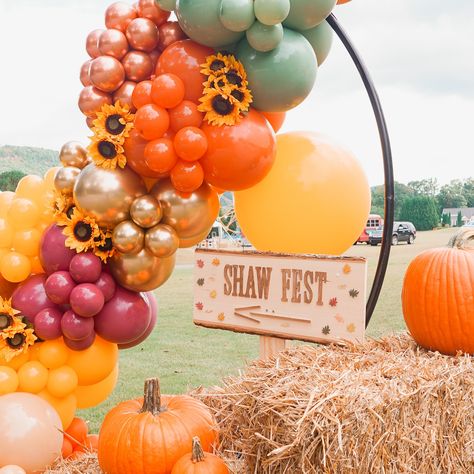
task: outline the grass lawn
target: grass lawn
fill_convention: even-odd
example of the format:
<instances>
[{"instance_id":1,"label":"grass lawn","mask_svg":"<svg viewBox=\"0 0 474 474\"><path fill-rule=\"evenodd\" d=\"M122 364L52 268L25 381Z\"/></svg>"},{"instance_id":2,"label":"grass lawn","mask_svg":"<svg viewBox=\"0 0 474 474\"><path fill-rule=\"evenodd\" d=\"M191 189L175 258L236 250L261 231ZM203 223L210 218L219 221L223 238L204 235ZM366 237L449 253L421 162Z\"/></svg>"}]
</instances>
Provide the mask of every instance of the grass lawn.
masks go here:
<instances>
[{"instance_id":1,"label":"grass lawn","mask_svg":"<svg viewBox=\"0 0 474 474\"><path fill-rule=\"evenodd\" d=\"M258 354L259 341L257 336L247 335L195 327L192 322L192 271L193 254L192 250L182 250L179 255L177 267L170 280L156 292L159 309L158 322L153 334L140 346L120 353L120 375L118 385L113 394L105 403L92 409L82 411L80 415L89 420L92 431L96 432L106 412L119 401L141 395L144 378L160 376L163 393L181 393L192 387L201 385L206 386L218 383L222 377L234 373L244 366L246 360L254 359ZM419 233L414 245L401 244L392 248L391 260L379 303L368 329L368 336L376 337L405 329L401 310L400 295L404 273L409 262L419 253L428 248L445 245L455 230L450 229ZM360 244L351 248L347 254L367 257L369 264L369 288L370 288L378 257L381 248Z\"/></svg>"}]
</instances>

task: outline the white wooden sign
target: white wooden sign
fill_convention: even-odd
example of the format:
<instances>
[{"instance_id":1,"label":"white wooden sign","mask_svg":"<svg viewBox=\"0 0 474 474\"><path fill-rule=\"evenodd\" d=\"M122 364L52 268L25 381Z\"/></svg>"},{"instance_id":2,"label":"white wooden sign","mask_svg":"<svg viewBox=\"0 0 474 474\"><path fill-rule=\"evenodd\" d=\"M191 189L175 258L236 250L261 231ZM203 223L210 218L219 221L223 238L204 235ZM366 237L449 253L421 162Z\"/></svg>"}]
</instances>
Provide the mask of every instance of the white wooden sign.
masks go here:
<instances>
[{"instance_id":1,"label":"white wooden sign","mask_svg":"<svg viewBox=\"0 0 474 474\"><path fill-rule=\"evenodd\" d=\"M326 343L344 340L360 341L364 338L367 265L365 258L298 255L285 255L269 253L196 249L195 257L194 323L201 326L282 338Z\"/></svg>"}]
</instances>

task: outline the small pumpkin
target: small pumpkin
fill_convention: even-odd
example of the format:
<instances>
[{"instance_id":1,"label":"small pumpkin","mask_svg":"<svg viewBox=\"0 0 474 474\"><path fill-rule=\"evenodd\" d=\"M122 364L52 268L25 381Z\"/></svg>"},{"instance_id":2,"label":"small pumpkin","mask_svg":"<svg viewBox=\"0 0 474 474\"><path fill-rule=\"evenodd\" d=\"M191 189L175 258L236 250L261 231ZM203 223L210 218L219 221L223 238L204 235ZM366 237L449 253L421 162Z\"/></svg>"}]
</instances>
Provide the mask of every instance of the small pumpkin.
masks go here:
<instances>
[{"instance_id":1,"label":"small pumpkin","mask_svg":"<svg viewBox=\"0 0 474 474\"><path fill-rule=\"evenodd\" d=\"M410 263L405 276L402 293L403 314L408 328L416 342L422 347L449 355L455 355L458 351L474 355L474 230L464 229L450 240L449 247L431 249L423 252Z\"/></svg>"},{"instance_id":2,"label":"small pumpkin","mask_svg":"<svg viewBox=\"0 0 474 474\"><path fill-rule=\"evenodd\" d=\"M192 444L192 452L188 453L178 460L172 469L171 474L229 474L229 471L224 461L216 455L209 453L203 451L199 437L194 437Z\"/></svg>"},{"instance_id":3,"label":"small pumpkin","mask_svg":"<svg viewBox=\"0 0 474 474\"><path fill-rule=\"evenodd\" d=\"M99 434L98 453L99 464L102 470L108 474L169 474L178 460L188 452L194 436L200 436L204 450L211 450L218 437L215 422L208 408L201 402L189 396L161 396L158 378L145 380L144 397L120 403L106 415Z\"/></svg>"}]
</instances>

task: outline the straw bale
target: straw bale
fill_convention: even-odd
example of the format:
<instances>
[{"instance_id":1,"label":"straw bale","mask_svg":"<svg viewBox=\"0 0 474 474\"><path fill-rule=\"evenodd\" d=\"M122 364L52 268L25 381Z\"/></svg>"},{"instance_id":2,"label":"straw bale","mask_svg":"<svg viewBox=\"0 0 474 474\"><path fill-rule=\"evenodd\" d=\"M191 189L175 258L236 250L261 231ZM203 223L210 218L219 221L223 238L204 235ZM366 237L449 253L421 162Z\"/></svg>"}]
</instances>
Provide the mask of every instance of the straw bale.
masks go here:
<instances>
[{"instance_id":1,"label":"straw bale","mask_svg":"<svg viewBox=\"0 0 474 474\"><path fill-rule=\"evenodd\" d=\"M450 357L419 349L408 335L388 337L378 341L368 341L362 345L330 346L301 346L284 351L274 360L253 362L238 376L225 379L221 387L197 390L193 394L203 400L214 412L221 429L220 451L225 458L240 461L240 466L233 469L234 473L283 474L330 473L339 474L388 473L474 473L474 367L472 358L465 356Z\"/></svg>"},{"instance_id":2,"label":"straw bale","mask_svg":"<svg viewBox=\"0 0 474 474\"><path fill-rule=\"evenodd\" d=\"M72 460L59 459L50 469L46 470L44 474L98 474L102 473L99 467L96 454L90 453L86 453L78 459Z\"/></svg>"}]
</instances>

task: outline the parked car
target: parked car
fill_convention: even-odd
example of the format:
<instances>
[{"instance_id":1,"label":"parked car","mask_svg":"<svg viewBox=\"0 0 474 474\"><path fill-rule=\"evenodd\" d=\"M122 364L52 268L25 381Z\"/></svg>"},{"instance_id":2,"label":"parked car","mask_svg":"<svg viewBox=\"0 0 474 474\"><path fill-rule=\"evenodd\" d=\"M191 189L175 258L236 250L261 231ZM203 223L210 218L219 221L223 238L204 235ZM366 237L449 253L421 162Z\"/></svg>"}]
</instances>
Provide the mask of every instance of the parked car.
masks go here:
<instances>
[{"instance_id":1,"label":"parked car","mask_svg":"<svg viewBox=\"0 0 474 474\"><path fill-rule=\"evenodd\" d=\"M380 215L374 214L370 214L367 221L364 229L358 239L355 243L355 246L358 242L369 244L369 240L370 234L383 224L383 219Z\"/></svg>"},{"instance_id":2,"label":"parked car","mask_svg":"<svg viewBox=\"0 0 474 474\"><path fill-rule=\"evenodd\" d=\"M394 222L393 230L392 235L392 245L398 245L399 242L406 242L409 244L413 244L416 238L416 229L414 225L410 222ZM383 230L383 226L379 226L376 230L371 233L369 237L369 244L375 246L382 242Z\"/></svg>"},{"instance_id":3,"label":"parked car","mask_svg":"<svg viewBox=\"0 0 474 474\"><path fill-rule=\"evenodd\" d=\"M471 222L468 222L461 227L466 228L474 229L474 221L469 221Z\"/></svg>"}]
</instances>

